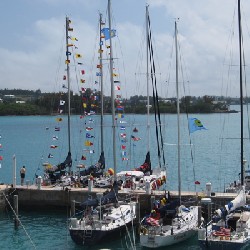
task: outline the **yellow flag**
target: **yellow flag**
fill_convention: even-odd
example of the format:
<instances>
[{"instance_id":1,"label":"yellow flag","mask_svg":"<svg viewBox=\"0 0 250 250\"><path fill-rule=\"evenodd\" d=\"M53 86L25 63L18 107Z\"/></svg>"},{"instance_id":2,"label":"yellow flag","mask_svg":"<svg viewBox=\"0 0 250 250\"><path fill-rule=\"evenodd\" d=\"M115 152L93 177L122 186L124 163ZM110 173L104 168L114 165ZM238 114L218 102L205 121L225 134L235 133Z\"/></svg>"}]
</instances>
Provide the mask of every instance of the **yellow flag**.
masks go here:
<instances>
[{"instance_id":1,"label":"yellow flag","mask_svg":"<svg viewBox=\"0 0 250 250\"><path fill-rule=\"evenodd\" d=\"M75 54L76 59L77 58L81 58L83 56L80 54Z\"/></svg>"}]
</instances>

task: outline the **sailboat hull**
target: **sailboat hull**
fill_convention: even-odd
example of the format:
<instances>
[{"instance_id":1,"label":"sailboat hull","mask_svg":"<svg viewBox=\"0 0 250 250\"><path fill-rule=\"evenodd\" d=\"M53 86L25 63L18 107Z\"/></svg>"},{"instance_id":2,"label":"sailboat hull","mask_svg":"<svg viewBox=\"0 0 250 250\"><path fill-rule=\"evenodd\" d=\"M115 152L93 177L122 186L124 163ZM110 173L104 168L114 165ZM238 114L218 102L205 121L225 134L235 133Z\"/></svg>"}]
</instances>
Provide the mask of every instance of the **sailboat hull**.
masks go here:
<instances>
[{"instance_id":1,"label":"sailboat hull","mask_svg":"<svg viewBox=\"0 0 250 250\"><path fill-rule=\"evenodd\" d=\"M125 235L126 231L126 228L131 227L132 223L131 222L127 224L117 228L108 230L93 230L95 229L86 230L70 229L70 235L73 241L78 245L90 246L98 244L106 241L110 241L111 237L114 239L117 237L121 238L121 235Z\"/></svg>"},{"instance_id":2,"label":"sailboat hull","mask_svg":"<svg viewBox=\"0 0 250 250\"><path fill-rule=\"evenodd\" d=\"M215 241L208 240L210 241L203 240L199 240L199 245L201 248L202 249L221 250L225 249L228 250L238 250L249 249L250 244L248 243L250 242L233 242L230 240L213 240Z\"/></svg>"},{"instance_id":3,"label":"sailboat hull","mask_svg":"<svg viewBox=\"0 0 250 250\"><path fill-rule=\"evenodd\" d=\"M190 207L190 211L186 212L182 211L176 219L174 224L170 225L165 225L161 226L161 225L146 227L142 227L140 235L140 242L143 247L154 248L173 245L179 243L188 239L193 236L197 233L198 213L198 206L193 206L195 207ZM183 218L180 220L178 219Z\"/></svg>"},{"instance_id":4,"label":"sailboat hull","mask_svg":"<svg viewBox=\"0 0 250 250\"><path fill-rule=\"evenodd\" d=\"M150 248L158 248L160 247L173 245L179 243L188 239L191 237L193 237L197 232L196 228L192 230L185 230L182 232L175 235L166 235L168 236L162 235L157 235L153 236L147 235L141 235L140 238L140 242L142 246Z\"/></svg>"}]
</instances>

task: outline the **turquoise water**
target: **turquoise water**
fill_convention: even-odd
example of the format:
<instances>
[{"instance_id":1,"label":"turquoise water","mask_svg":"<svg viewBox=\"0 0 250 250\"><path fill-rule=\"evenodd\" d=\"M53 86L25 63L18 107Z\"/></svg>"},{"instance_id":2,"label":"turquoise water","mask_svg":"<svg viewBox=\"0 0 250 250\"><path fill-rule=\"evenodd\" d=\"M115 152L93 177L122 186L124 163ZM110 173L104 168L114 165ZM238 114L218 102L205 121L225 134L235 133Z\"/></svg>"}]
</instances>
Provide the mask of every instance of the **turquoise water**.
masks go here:
<instances>
[{"instance_id":1,"label":"turquoise water","mask_svg":"<svg viewBox=\"0 0 250 250\"><path fill-rule=\"evenodd\" d=\"M131 248L128 238L124 236L119 239L112 239L112 242L103 243L96 246L90 247L77 246L71 239L67 229L67 212L62 211L58 212L38 211L39 212L29 211L19 211L20 217L22 223L17 230L14 227L12 213L0 213L0 226L1 230L0 237L0 250L15 250L13 249L23 250L35 249L40 250L71 250L88 249L92 250L103 249L122 250ZM194 238L183 243L167 248L172 250L191 249L189 250L199 249L197 246L197 240ZM137 236L136 241L136 249L142 249L139 244Z\"/></svg>"},{"instance_id":2,"label":"turquoise water","mask_svg":"<svg viewBox=\"0 0 250 250\"><path fill-rule=\"evenodd\" d=\"M240 171L240 113L234 114L206 114L190 115L190 117L197 117L207 129L195 132L188 136L186 115L181 115L181 172L182 180L181 184L183 190L204 190L206 182L211 182L214 191L220 191L224 189L224 186L238 178L238 174ZM27 167L26 179L32 183L36 174L43 175L43 163L49 160L51 164L55 165L64 161L66 157L68 149L66 128L67 122L66 116L60 124L61 129L60 133L54 131L56 117L48 116L12 117L0 117L0 133L1 137L0 141L1 147L0 156L4 156L1 162L0 175L0 182L11 184L13 181L13 156L16 155L17 177L17 183L20 183L19 170L23 164ZM126 127L127 139L126 148L126 156L131 161L122 161L121 150L121 142L117 139L117 170L132 169L139 166L144 162L148 146L146 127L147 118L143 115L128 115L125 117L127 122ZM79 116L72 116L72 126L71 147L73 162L73 171L80 162L86 165L93 164L98 160L100 152L100 137L98 121L99 117L92 116L95 122L95 128L93 134L96 138L93 140L95 153L91 154L86 155L84 141L86 140L85 135L85 125L83 120L79 119ZM162 115L164 147L167 171L167 190L178 190L177 171L177 122L176 115ZM111 116L105 116L104 121L105 126L104 147L106 162L106 168L113 167L112 140L110 124ZM158 163L155 128L151 125L149 148L151 152L151 157L152 167L156 167ZM134 143L130 138L134 127L137 127L139 131L136 136L142 139ZM245 134L246 150L245 158L249 163L249 136ZM52 139L53 135L59 135L59 140L55 142ZM87 158L86 162L78 159L85 154ZM119 134L125 132L119 130L119 124L116 132L119 139ZM58 149L51 149L50 146L57 143ZM193 185L196 179L202 184L198 186ZM46 156L50 153L54 154L54 158L50 159ZM154 125L154 117L152 114L150 123ZM245 120L245 131L247 134L247 120ZM49 126L49 130L44 129ZM191 140L192 146L189 146Z\"/></svg>"},{"instance_id":3,"label":"turquoise water","mask_svg":"<svg viewBox=\"0 0 250 250\"><path fill-rule=\"evenodd\" d=\"M240 123L240 113L234 114L210 114L190 115L190 117L197 117L208 130L196 131L188 138L187 131L186 115L181 116L181 160L182 190L204 190L206 182L212 182L212 191L222 191L225 185L238 178L240 170ZM11 184L13 177L13 155L16 155L17 170L18 174L21 166L25 165L27 169L26 180L33 182L35 173L42 174L43 170L42 163L48 160L47 156L52 143L51 138L55 133L52 129L55 125L55 117L48 116L44 117L36 116L28 117L0 117L0 141L1 147L0 156L2 156L0 172L0 182ZM24 211L19 207L20 220L22 224L18 229L14 229L13 217L10 211L0 213L0 249L86 249L86 247L77 247L69 236L67 228L68 211ZM130 169L139 166L144 161L147 149L146 117L142 115L126 115L128 123L126 132L129 139L133 128L137 127L139 131L137 135L141 140L135 143L128 140L127 144L127 153L130 161L121 161L121 154L117 149L117 170ZM164 124L163 130L164 146L167 168L167 180L166 189L171 190L177 190L178 186L177 177L177 135L176 115L163 115L162 120ZM72 120L72 149L74 170L79 162L76 158L83 153L84 143L84 123L75 116ZM66 118L61 125L63 131L60 135L58 151L54 153L54 158L50 160L55 164L65 160L67 152ZM110 116L105 116L105 151L107 167L112 167L112 141L110 125ZM126 236L89 249L131 249ZM98 117L93 116L95 123L95 154L89 156L85 164L94 163L99 157L99 138ZM152 166L157 166L157 150L155 138L155 129L151 127L150 146ZM186 249L198 249L196 236L188 241L168 248L173 250ZM245 152L249 152L249 136L245 135ZM136 242L136 249L141 249L137 237ZM201 184L194 186L194 180L199 180ZM249 153L244 156L249 163ZM17 173L17 183L20 183L20 177ZM192 144L191 151L188 145L190 140ZM247 119L244 126L247 132ZM155 117L151 116L152 125ZM82 135L77 134L81 129ZM51 128L46 131L46 127Z\"/></svg>"}]
</instances>

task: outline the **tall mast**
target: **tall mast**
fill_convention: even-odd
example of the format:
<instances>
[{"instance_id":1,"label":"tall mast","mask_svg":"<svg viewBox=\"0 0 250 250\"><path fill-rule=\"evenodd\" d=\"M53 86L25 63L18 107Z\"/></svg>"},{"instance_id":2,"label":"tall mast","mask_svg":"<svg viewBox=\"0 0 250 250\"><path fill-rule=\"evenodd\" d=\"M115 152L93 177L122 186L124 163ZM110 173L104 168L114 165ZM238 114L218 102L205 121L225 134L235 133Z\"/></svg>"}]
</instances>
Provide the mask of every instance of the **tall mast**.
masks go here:
<instances>
[{"instance_id":1,"label":"tall mast","mask_svg":"<svg viewBox=\"0 0 250 250\"><path fill-rule=\"evenodd\" d=\"M239 45L240 63L240 100L241 118L241 185L244 185L244 162L243 155L244 151L243 146L243 92L242 75L242 35L241 18L240 1L241 0L238 0L238 13L239 37Z\"/></svg>"},{"instance_id":2,"label":"tall mast","mask_svg":"<svg viewBox=\"0 0 250 250\"><path fill-rule=\"evenodd\" d=\"M111 0L108 0L108 10L109 28L110 46L110 73L111 91L111 100L112 118L112 123L113 141L113 155L114 173L114 180L115 182L117 178L116 177L116 137L115 118L115 111L114 94L114 90L113 71L113 61L112 42L112 37L111 32L112 34L111 25Z\"/></svg>"},{"instance_id":3,"label":"tall mast","mask_svg":"<svg viewBox=\"0 0 250 250\"><path fill-rule=\"evenodd\" d=\"M69 63L66 64L67 78L67 85L68 93L68 153L71 153L71 139L70 134L71 136L70 125L70 121L71 109L70 102L71 104L70 97L70 76L69 67ZM68 35L69 25L70 21L68 17L66 15L66 57L68 62L69 60L69 54L68 37L69 37Z\"/></svg>"},{"instance_id":4,"label":"tall mast","mask_svg":"<svg viewBox=\"0 0 250 250\"><path fill-rule=\"evenodd\" d=\"M179 99L179 94L178 71L178 51L177 34L177 23L175 20L175 40L176 58L176 87L177 105L177 134L178 141L177 145L178 157L178 193L180 202L181 204L181 182L180 159L180 116Z\"/></svg>"},{"instance_id":5,"label":"tall mast","mask_svg":"<svg viewBox=\"0 0 250 250\"><path fill-rule=\"evenodd\" d=\"M147 61L146 68L146 74L147 92L147 141L148 139L147 146L147 150L149 153L150 137L150 118L149 113L150 109L149 94L149 69L148 71L149 65L149 29L149 22L148 24L149 18L148 6L149 7L147 4L146 9L146 63Z\"/></svg>"},{"instance_id":6,"label":"tall mast","mask_svg":"<svg viewBox=\"0 0 250 250\"><path fill-rule=\"evenodd\" d=\"M100 31L99 42L99 52L100 50L99 57L100 71L101 89L101 152L105 151L104 150L103 133L103 113L104 115L103 106L103 73L102 64L103 66L102 59L103 61L101 50L102 52L102 45L103 45L101 36L102 32L102 15L100 12L99 17L99 24L100 28L99 33Z\"/></svg>"}]
</instances>

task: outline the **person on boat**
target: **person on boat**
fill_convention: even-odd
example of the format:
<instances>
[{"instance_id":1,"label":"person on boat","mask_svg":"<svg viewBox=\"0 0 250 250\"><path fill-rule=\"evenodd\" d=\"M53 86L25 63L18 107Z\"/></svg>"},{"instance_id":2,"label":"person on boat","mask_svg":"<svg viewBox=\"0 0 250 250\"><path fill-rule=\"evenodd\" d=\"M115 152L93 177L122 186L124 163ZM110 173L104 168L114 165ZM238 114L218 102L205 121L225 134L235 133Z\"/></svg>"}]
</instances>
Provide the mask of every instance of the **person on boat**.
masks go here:
<instances>
[{"instance_id":1,"label":"person on boat","mask_svg":"<svg viewBox=\"0 0 250 250\"><path fill-rule=\"evenodd\" d=\"M25 176L26 170L24 165L20 170L21 184L21 186L23 186L25 178Z\"/></svg>"}]
</instances>

